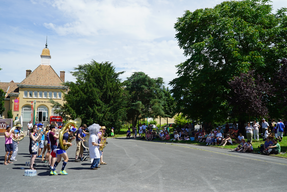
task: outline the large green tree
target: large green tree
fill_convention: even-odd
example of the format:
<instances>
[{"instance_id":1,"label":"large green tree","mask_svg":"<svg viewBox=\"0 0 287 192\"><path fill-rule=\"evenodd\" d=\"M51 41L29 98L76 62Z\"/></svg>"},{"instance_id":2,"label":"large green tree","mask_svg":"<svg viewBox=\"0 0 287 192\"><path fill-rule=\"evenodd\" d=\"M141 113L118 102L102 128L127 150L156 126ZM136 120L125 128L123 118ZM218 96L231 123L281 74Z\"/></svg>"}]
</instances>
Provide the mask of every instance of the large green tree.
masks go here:
<instances>
[{"instance_id":1,"label":"large green tree","mask_svg":"<svg viewBox=\"0 0 287 192\"><path fill-rule=\"evenodd\" d=\"M122 84L118 76L124 72L116 72L115 69L110 62L99 63L93 60L91 63L78 66L72 74L76 78L76 82L66 82L65 85L68 86L68 93L64 95L65 103L62 108L62 113L67 114L73 119L77 117L82 118L83 123L89 124L96 123L104 125L108 128L115 127L116 129L120 129L122 121L125 117L126 111L126 105L125 98L123 95L123 91Z\"/></svg>"},{"instance_id":2,"label":"large green tree","mask_svg":"<svg viewBox=\"0 0 287 192\"><path fill-rule=\"evenodd\" d=\"M163 83L163 79L159 77L160 78L151 78L146 74L142 72L134 72L131 77L128 77L124 84L125 85L126 97L128 101L127 120L131 121L134 127L139 120L147 117L151 117L164 116L164 111L163 107L164 103L164 94L162 88Z\"/></svg>"},{"instance_id":3,"label":"large green tree","mask_svg":"<svg viewBox=\"0 0 287 192\"><path fill-rule=\"evenodd\" d=\"M282 9L273 14L271 5L269 0L246 0L242 1L229 1L221 3L213 8L201 9L195 10L194 12L186 11L182 18L181 16L175 25L177 39L180 47L184 50L184 54L188 59L177 66L177 71L178 77L170 82L173 94L184 115L186 115L190 118L208 122L217 122L228 117L231 111L233 106L228 105L227 99L230 92L230 88L228 83L233 77L250 70L254 70L255 74L259 74L268 81L279 68L278 59L282 58L287 52L287 27L286 10Z\"/></svg>"}]
</instances>

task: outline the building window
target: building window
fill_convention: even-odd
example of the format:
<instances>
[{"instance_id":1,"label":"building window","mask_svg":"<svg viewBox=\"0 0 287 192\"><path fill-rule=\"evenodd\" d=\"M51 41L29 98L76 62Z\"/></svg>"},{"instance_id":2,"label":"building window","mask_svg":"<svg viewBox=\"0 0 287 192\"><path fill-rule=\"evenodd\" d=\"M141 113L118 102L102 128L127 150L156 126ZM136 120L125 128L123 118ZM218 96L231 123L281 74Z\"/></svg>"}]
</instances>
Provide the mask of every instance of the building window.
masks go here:
<instances>
[{"instance_id":1,"label":"building window","mask_svg":"<svg viewBox=\"0 0 287 192\"><path fill-rule=\"evenodd\" d=\"M60 100L62 97L62 96L61 92L58 92L58 96Z\"/></svg>"},{"instance_id":2,"label":"building window","mask_svg":"<svg viewBox=\"0 0 287 192\"><path fill-rule=\"evenodd\" d=\"M39 98L42 98L43 96L43 95L42 91L39 91Z\"/></svg>"},{"instance_id":3,"label":"building window","mask_svg":"<svg viewBox=\"0 0 287 192\"><path fill-rule=\"evenodd\" d=\"M45 90L44 94L44 98L47 98L47 92Z\"/></svg>"},{"instance_id":4,"label":"building window","mask_svg":"<svg viewBox=\"0 0 287 192\"><path fill-rule=\"evenodd\" d=\"M49 92L49 98L52 98L52 92Z\"/></svg>"},{"instance_id":5,"label":"building window","mask_svg":"<svg viewBox=\"0 0 287 192\"><path fill-rule=\"evenodd\" d=\"M57 92L54 92L54 94L53 98L57 98Z\"/></svg>"},{"instance_id":6,"label":"building window","mask_svg":"<svg viewBox=\"0 0 287 192\"><path fill-rule=\"evenodd\" d=\"M24 91L24 97L27 97L28 96L28 92L26 91Z\"/></svg>"},{"instance_id":7,"label":"building window","mask_svg":"<svg viewBox=\"0 0 287 192\"><path fill-rule=\"evenodd\" d=\"M33 97L33 92L31 91L29 91L29 96L30 98Z\"/></svg>"},{"instance_id":8,"label":"building window","mask_svg":"<svg viewBox=\"0 0 287 192\"><path fill-rule=\"evenodd\" d=\"M38 92L36 91L34 91L34 97L37 98L38 96Z\"/></svg>"}]
</instances>

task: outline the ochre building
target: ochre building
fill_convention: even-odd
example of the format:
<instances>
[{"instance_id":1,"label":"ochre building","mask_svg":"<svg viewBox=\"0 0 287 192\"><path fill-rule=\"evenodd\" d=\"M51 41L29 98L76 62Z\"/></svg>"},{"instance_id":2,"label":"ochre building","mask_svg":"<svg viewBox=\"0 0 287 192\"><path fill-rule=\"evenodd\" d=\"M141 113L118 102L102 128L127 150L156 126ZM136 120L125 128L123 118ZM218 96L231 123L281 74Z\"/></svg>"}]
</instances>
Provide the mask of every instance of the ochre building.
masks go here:
<instances>
[{"instance_id":1,"label":"ochre building","mask_svg":"<svg viewBox=\"0 0 287 192\"><path fill-rule=\"evenodd\" d=\"M26 70L26 77L21 83L17 83L12 80L11 82L0 82L0 87L5 93L5 112L1 115L5 118L7 118L7 114L10 109L13 115L14 120L18 117L22 116L23 122L23 127L25 131L27 128L27 124L31 119L32 109L35 109L35 118L36 122L43 122L45 125L49 123L49 117L59 115L54 113L50 99L52 99L63 105L63 93L67 92L67 87L62 84L65 82L65 71L60 71L59 75L56 73L50 64L51 57L50 52L46 45L42 52L41 56L41 63L34 71L30 70Z\"/></svg>"}]
</instances>

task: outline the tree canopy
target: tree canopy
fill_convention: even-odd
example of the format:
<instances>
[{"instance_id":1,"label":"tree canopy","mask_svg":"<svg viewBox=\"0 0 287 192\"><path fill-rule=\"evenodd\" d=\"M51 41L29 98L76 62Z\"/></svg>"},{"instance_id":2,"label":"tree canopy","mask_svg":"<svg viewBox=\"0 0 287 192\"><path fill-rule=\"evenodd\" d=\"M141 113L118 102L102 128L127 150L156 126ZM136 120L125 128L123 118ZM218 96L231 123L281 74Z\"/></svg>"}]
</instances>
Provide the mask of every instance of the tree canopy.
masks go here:
<instances>
[{"instance_id":1,"label":"tree canopy","mask_svg":"<svg viewBox=\"0 0 287 192\"><path fill-rule=\"evenodd\" d=\"M164 94L162 90L163 79L159 77L154 79L149 77L148 75L142 72L136 72L132 74L132 76L127 78L127 79L124 83L125 87L126 95L128 102L127 119L131 121L133 126L135 126L138 120L143 119L141 118L151 117L164 116L164 111L163 107L164 103Z\"/></svg>"},{"instance_id":2,"label":"tree canopy","mask_svg":"<svg viewBox=\"0 0 287 192\"><path fill-rule=\"evenodd\" d=\"M282 58L286 55L287 47L286 34L287 36L287 25L286 9L282 8L273 15L270 0L244 0L242 1L229 1L221 3L213 8L199 9L192 12L186 11L184 15L180 17L175 25L176 35L179 45L184 51L184 55L187 56L187 60L177 66L177 71L178 77L169 83L173 87L171 91L183 113L193 119L199 119L206 122L210 122L219 121L228 117L232 107L228 102L228 96L231 90L229 83L234 77L252 70L263 77L268 83L279 68L278 60Z\"/></svg>"},{"instance_id":3,"label":"tree canopy","mask_svg":"<svg viewBox=\"0 0 287 192\"><path fill-rule=\"evenodd\" d=\"M126 102L123 95L123 89L122 84L118 76L124 72L115 72L115 68L111 65L113 64L108 62L99 63L95 61L93 61L88 64L80 65L76 67L74 72L72 72L73 76L76 77L76 82L66 82L65 84L69 89L67 94L64 94L64 98L66 101L62 108L62 112L68 115L73 119L77 117L82 118L83 123L89 124L96 123L103 125L110 128L114 127L118 130L121 126L121 121L125 118L126 112Z\"/></svg>"}]
</instances>

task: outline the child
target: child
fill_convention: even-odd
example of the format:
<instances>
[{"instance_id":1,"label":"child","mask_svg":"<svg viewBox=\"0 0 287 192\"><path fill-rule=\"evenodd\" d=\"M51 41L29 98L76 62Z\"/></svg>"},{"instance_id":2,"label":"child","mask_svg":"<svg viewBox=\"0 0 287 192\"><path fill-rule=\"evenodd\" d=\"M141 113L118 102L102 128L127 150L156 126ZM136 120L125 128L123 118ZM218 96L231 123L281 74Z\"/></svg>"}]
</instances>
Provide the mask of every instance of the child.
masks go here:
<instances>
[{"instance_id":1,"label":"child","mask_svg":"<svg viewBox=\"0 0 287 192\"><path fill-rule=\"evenodd\" d=\"M176 130L174 133L174 141L180 141L178 132Z\"/></svg>"},{"instance_id":2,"label":"child","mask_svg":"<svg viewBox=\"0 0 287 192\"><path fill-rule=\"evenodd\" d=\"M112 127L111 130L111 137L114 138L114 127Z\"/></svg>"},{"instance_id":3,"label":"child","mask_svg":"<svg viewBox=\"0 0 287 192\"><path fill-rule=\"evenodd\" d=\"M126 135L127 138L130 138L131 134L130 128L129 127Z\"/></svg>"},{"instance_id":4,"label":"child","mask_svg":"<svg viewBox=\"0 0 287 192\"><path fill-rule=\"evenodd\" d=\"M211 130L206 139L206 144L207 146L211 144L212 142L212 140L213 134Z\"/></svg>"}]
</instances>

